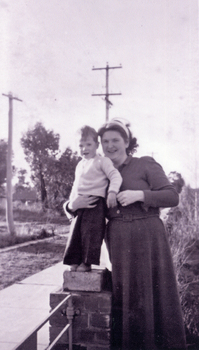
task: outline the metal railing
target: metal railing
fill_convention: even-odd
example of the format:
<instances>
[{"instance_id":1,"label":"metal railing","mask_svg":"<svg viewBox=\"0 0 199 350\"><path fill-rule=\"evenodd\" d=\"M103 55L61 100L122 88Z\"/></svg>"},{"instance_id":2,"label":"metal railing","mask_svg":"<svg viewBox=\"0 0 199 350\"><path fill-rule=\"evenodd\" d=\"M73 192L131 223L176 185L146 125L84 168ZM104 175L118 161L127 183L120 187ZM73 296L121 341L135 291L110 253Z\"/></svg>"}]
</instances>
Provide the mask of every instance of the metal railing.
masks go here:
<instances>
[{"instance_id":1,"label":"metal railing","mask_svg":"<svg viewBox=\"0 0 199 350\"><path fill-rule=\"evenodd\" d=\"M34 330L31 334L27 337L15 348L12 350L37 350L37 333L50 319L61 307L64 303L68 302L68 305L66 309L66 316L68 320L68 323L54 340L45 350L51 350L56 345L58 341L67 330L68 332L69 346L68 350L72 350L72 322L74 314L74 309L72 303L72 295L70 294L60 302L50 313Z\"/></svg>"}]
</instances>

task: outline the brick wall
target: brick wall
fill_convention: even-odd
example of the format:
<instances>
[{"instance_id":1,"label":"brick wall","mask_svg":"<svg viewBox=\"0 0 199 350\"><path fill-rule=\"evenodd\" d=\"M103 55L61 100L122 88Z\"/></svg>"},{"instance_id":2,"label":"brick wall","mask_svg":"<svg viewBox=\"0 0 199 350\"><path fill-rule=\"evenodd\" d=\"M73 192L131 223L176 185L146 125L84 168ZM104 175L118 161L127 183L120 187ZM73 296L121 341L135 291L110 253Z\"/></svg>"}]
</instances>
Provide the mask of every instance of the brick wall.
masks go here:
<instances>
[{"instance_id":1,"label":"brick wall","mask_svg":"<svg viewBox=\"0 0 199 350\"><path fill-rule=\"evenodd\" d=\"M74 349L87 350L110 350L111 310L112 295L110 291L92 292L87 292L81 291L75 292L71 292L75 314L73 322L73 339ZM67 319L65 315L65 310L66 306L64 306L51 318L50 325L50 342L52 342L64 327L67 323ZM59 291L50 294L50 307L53 309L70 293L59 289ZM66 332L59 341L56 349L64 349L63 345L68 343L68 337Z\"/></svg>"}]
</instances>

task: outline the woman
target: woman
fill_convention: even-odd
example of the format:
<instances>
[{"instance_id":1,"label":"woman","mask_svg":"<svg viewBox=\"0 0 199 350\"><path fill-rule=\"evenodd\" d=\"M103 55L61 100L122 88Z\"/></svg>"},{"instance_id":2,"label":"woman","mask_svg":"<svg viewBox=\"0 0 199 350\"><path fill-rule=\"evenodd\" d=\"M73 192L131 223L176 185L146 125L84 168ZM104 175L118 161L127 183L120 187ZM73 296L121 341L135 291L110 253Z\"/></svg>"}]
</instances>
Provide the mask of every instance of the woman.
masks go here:
<instances>
[{"instance_id":1,"label":"woman","mask_svg":"<svg viewBox=\"0 0 199 350\"><path fill-rule=\"evenodd\" d=\"M107 243L112 265L113 303L112 348L125 350L186 349L184 329L176 282L169 245L166 236L163 224L159 217L159 208L176 206L178 202L178 194L169 182L161 166L151 157L145 157L137 158L132 156L137 146L136 138L133 138L128 126L123 120L113 119L99 130L104 155L110 158L115 166L121 173L123 180L120 191L117 196L118 206L108 210Z\"/></svg>"}]
</instances>

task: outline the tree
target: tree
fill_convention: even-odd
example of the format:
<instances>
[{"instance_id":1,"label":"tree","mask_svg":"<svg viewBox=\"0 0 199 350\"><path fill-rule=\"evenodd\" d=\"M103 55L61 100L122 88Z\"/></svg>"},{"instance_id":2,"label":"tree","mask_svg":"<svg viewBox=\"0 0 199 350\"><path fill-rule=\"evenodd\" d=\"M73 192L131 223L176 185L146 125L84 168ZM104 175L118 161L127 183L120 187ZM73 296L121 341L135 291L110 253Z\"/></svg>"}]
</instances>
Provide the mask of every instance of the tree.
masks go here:
<instances>
[{"instance_id":1,"label":"tree","mask_svg":"<svg viewBox=\"0 0 199 350\"><path fill-rule=\"evenodd\" d=\"M21 144L23 148L26 157L26 161L30 164L30 166L32 173L32 178L36 185L40 185L40 190L41 198L43 205L46 206L47 204L47 194L45 178L45 173L47 173L49 161L49 159L54 159L58 153L59 147L59 138L60 138L59 134L55 134L52 130L46 130L42 123L37 123L33 129L29 129L26 133L24 133L21 139Z\"/></svg>"},{"instance_id":2,"label":"tree","mask_svg":"<svg viewBox=\"0 0 199 350\"><path fill-rule=\"evenodd\" d=\"M24 169L21 168L16 170L16 174L18 179L18 181L15 185L14 187L16 192L21 189L30 189L31 187L29 181L26 181L27 171L28 170Z\"/></svg>"},{"instance_id":3,"label":"tree","mask_svg":"<svg viewBox=\"0 0 199 350\"><path fill-rule=\"evenodd\" d=\"M68 146L65 151L64 151L59 159L56 170L57 178L61 186L61 190L64 198L68 198L74 181L75 171L76 166L80 159L80 157L76 154L78 153L73 153L71 149Z\"/></svg>"},{"instance_id":4,"label":"tree","mask_svg":"<svg viewBox=\"0 0 199 350\"><path fill-rule=\"evenodd\" d=\"M178 193L181 193L182 189L185 184L185 182L183 178L180 173L176 172L177 171L173 171L169 173L168 178L169 180L175 188Z\"/></svg>"},{"instance_id":5,"label":"tree","mask_svg":"<svg viewBox=\"0 0 199 350\"><path fill-rule=\"evenodd\" d=\"M2 186L5 184L6 180L6 170L7 156L7 152L8 144L5 140L1 139L0 142L0 187L2 191Z\"/></svg>"},{"instance_id":6,"label":"tree","mask_svg":"<svg viewBox=\"0 0 199 350\"><path fill-rule=\"evenodd\" d=\"M77 164L80 159L77 154L78 153L73 153L71 149L68 146L66 149L58 159L53 158L49 158L48 165L48 172L46 173L46 177L47 189L50 206L56 209L60 212L62 212L62 205L64 201L68 198L74 181L75 169Z\"/></svg>"}]
</instances>

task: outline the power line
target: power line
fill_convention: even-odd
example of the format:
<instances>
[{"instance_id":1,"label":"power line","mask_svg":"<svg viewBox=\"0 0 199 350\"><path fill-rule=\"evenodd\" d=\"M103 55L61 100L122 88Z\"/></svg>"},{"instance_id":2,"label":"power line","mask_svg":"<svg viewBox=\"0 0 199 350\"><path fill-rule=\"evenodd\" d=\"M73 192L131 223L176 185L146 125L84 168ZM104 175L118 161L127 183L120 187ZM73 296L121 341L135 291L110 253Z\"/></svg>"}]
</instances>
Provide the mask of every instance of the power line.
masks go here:
<instances>
[{"instance_id":1,"label":"power line","mask_svg":"<svg viewBox=\"0 0 199 350\"><path fill-rule=\"evenodd\" d=\"M106 93L104 94L92 94L92 96L105 96L106 108L106 121L108 121L109 117L109 111L110 105L112 105L111 101L109 100L109 96L112 95L121 95L121 93L109 93L109 70L112 69L122 68L121 63L120 66L110 67L109 68L108 62L106 66L107 67L99 68L94 68L93 66L92 70L106 70Z\"/></svg>"}]
</instances>

